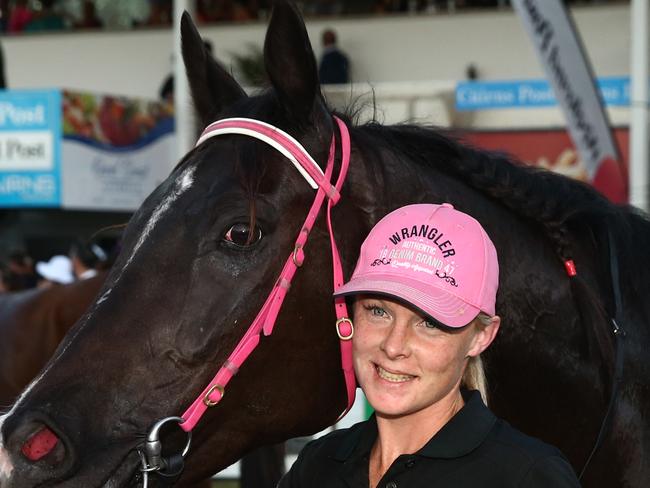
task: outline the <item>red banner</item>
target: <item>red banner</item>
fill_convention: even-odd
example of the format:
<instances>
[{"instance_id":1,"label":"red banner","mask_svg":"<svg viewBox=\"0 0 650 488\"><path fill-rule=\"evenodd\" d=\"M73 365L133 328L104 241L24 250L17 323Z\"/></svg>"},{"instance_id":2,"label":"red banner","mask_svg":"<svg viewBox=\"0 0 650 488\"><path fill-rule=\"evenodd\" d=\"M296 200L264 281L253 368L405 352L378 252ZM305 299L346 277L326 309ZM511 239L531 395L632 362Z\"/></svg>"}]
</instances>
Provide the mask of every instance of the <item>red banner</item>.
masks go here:
<instances>
[{"instance_id":1,"label":"red banner","mask_svg":"<svg viewBox=\"0 0 650 488\"><path fill-rule=\"evenodd\" d=\"M543 167L585 182L589 182L587 166L581 159L566 130L562 129L546 129L542 130L509 130L468 132L463 134L463 138L474 145L487 149L503 151L528 164ZM615 203L627 203L626 184L628 166L629 130L625 128L614 129L614 137L621 152L622 163L625 174L621 174L617 163L612 160L604 163L597 173L592 183L597 189Z\"/></svg>"}]
</instances>

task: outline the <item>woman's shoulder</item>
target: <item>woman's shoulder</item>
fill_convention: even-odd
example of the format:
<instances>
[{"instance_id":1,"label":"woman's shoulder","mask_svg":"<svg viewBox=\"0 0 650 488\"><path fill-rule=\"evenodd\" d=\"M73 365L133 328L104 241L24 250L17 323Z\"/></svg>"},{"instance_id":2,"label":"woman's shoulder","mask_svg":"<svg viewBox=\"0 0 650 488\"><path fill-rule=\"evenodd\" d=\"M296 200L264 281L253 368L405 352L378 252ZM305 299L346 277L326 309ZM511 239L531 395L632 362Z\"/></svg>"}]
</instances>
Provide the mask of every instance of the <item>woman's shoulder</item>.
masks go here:
<instances>
[{"instance_id":1,"label":"woman's shoulder","mask_svg":"<svg viewBox=\"0 0 650 488\"><path fill-rule=\"evenodd\" d=\"M464 444L459 444L456 452L470 452L480 445L482 447L481 452L489 452L511 463L519 461L525 463L541 458L557 456L564 457L559 449L536 438L525 434L494 414L485 404L478 391L463 391L465 406L436 437L440 438L444 437L448 444L455 443L456 438L461 437L466 440Z\"/></svg>"},{"instance_id":2,"label":"woman's shoulder","mask_svg":"<svg viewBox=\"0 0 650 488\"><path fill-rule=\"evenodd\" d=\"M513 473L518 473L516 477L521 480L519 486L528 486L532 487L543 486L570 487L579 487L579 483L573 468L559 449L537 438L528 435L518 430L502 419L498 419L486 441L488 456L498 458L501 464L507 465L507 470Z\"/></svg>"},{"instance_id":3,"label":"woman's shoulder","mask_svg":"<svg viewBox=\"0 0 650 488\"><path fill-rule=\"evenodd\" d=\"M279 483L279 488L296 488L334 486L338 470L343 463L351 454L358 445L368 424L367 420L346 429L339 429L310 442L302 448L297 459Z\"/></svg>"},{"instance_id":4,"label":"woman's shoulder","mask_svg":"<svg viewBox=\"0 0 650 488\"><path fill-rule=\"evenodd\" d=\"M357 445L363 433L368 427L368 421L364 421L347 428L335 430L325 435L311 441L305 445L301 452L302 457L316 455L331 458L336 458L346 454Z\"/></svg>"},{"instance_id":5,"label":"woman's shoulder","mask_svg":"<svg viewBox=\"0 0 650 488\"><path fill-rule=\"evenodd\" d=\"M510 453L514 456L518 455L525 459L532 460L540 458L559 456L564 457L560 450L554 446L546 443L538 438L530 436L522 432L515 428L506 421L498 418L490 435L489 441L499 448Z\"/></svg>"}]
</instances>

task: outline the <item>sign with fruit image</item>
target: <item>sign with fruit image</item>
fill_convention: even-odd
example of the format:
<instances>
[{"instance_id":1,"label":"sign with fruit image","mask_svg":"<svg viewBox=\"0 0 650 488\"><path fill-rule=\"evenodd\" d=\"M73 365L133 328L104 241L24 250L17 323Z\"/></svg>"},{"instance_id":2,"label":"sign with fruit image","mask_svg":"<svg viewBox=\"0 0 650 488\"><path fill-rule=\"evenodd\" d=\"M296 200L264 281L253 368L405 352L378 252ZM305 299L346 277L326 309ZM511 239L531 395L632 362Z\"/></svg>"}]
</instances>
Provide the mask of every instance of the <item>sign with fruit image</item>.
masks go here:
<instances>
[{"instance_id":1,"label":"sign with fruit image","mask_svg":"<svg viewBox=\"0 0 650 488\"><path fill-rule=\"evenodd\" d=\"M169 173L173 156L173 113L171 105L155 101L68 91L64 91L62 109L63 113L62 174L63 195L62 206L66 208L119 210L128 211L137 208L143 200Z\"/></svg>"}]
</instances>

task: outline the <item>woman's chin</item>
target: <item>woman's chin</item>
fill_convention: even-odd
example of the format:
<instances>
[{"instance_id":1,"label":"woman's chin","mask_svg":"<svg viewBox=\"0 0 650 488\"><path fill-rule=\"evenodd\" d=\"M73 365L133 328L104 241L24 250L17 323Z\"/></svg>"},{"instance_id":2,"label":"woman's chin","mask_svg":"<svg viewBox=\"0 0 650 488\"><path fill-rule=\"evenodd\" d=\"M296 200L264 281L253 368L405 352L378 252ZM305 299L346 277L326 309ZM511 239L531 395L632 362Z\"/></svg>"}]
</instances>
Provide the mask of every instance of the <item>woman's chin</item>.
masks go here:
<instances>
[{"instance_id":1,"label":"woman's chin","mask_svg":"<svg viewBox=\"0 0 650 488\"><path fill-rule=\"evenodd\" d=\"M395 395L392 391L391 393L381 392L370 392L365 394L368 401L378 415L396 417L404 415L408 413L412 410L412 402L407 396L401 395Z\"/></svg>"}]
</instances>

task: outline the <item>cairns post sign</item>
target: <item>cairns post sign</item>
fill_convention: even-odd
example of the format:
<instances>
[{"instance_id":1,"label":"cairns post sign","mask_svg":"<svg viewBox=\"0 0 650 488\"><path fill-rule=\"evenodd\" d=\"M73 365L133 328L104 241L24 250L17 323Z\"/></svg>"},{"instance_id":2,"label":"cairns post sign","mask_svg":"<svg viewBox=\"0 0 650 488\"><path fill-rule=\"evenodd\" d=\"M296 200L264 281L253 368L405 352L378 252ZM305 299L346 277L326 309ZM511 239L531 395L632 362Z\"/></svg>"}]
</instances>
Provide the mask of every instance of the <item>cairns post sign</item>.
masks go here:
<instances>
[{"instance_id":1,"label":"cairns post sign","mask_svg":"<svg viewBox=\"0 0 650 488\"><path fill-rule=\"evenodd\" d=\"M0 91L0 207L27 207L31 206L48 207L59 207L60 199L60 162L61 120L60 116L61 94L56 90L44 91Z\"/></svg>"},{"instance_id":2,"label":"cairns post sign","mask_svg":"<svg viewBox=\"0 0 650 488\"><path fill-rule=\"evenodd\" d=\"M518 108L541 108L557 106L558 102L552 87L548 80L538 79L530 79L528 80L490 81L480 82L468 81L458 83L456 89L456 109L461 111ZM622 107L629 106L630 96L630 77L605 77L596 80L597 87L602 98L606 105Z\"/></svg>"}]
</instances>

